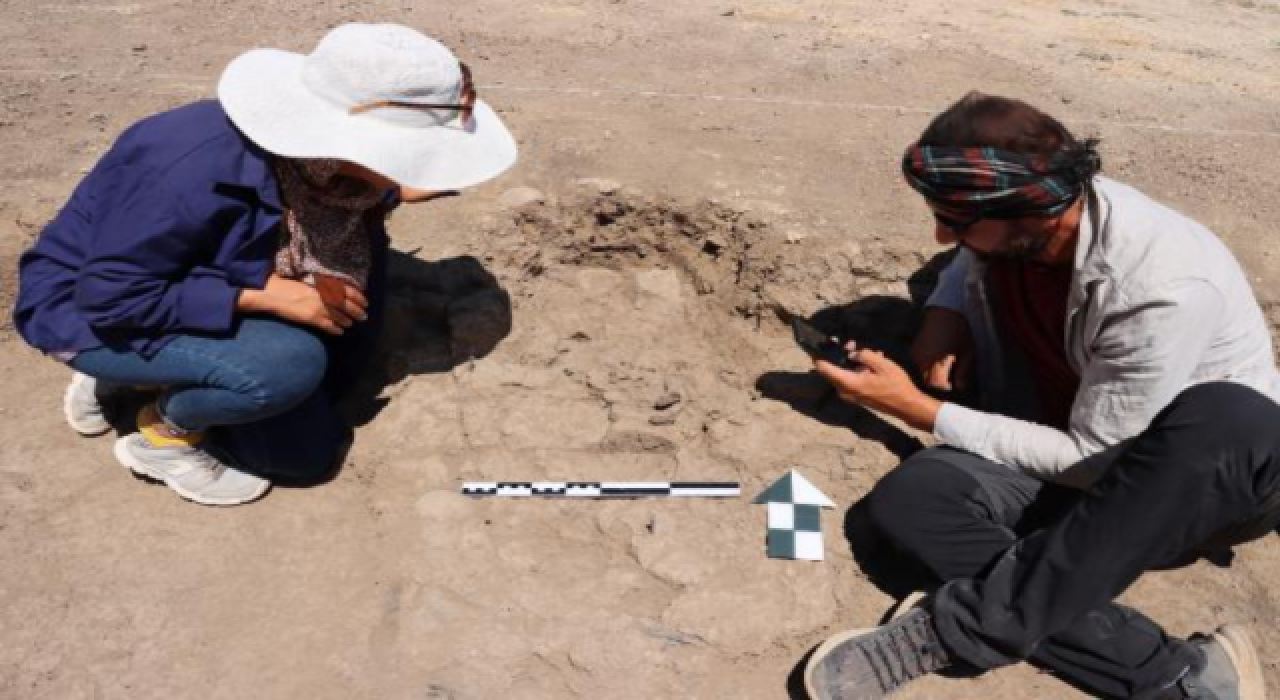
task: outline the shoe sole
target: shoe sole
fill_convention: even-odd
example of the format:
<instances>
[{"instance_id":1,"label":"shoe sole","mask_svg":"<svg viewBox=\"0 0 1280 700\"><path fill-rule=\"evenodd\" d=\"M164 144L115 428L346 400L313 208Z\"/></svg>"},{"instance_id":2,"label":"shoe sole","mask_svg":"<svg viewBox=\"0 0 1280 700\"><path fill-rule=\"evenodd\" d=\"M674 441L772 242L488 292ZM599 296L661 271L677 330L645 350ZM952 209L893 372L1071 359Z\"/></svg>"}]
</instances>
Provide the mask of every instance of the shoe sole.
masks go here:
<instances>
[{"instance_id":1,"label":"shoe sole","mask_svg":"<svg viewBox=\"0 0 1280 700\"><path fill-rule=\"evenodd\" d=\"M804 674L804 680L806 691L811 700L840 700L834 698L828 699L819 695L813 677L821 660L825 658L834 648L851 639L875 631L877 627L850 630L840 633L829 638L813 651L807 663ZM886 623L896 619L913 609L926 597L925 593L916 591L912 593L895 605Z\"/></svg>"},{"instance_id":2,"label":"shoe sole","mask_svg":"<svg viewBox=\"0 0 1280 700\"><path fill-rule=\"evenodd\" d=\"M829 698L819 694L814 681L814 676L821 661L836 647L848 640L871 632L879 628L861 628L843 632L829 638L816 649L811 655L805 669L804 676L805 689L810 700L841 700L837 698Z\"/></svg>"},{"instance_id":3,"label":"shoe sole","mask_svg":"<svg viewBox=\"0 0 1280 700\"><path fill-rule=\"evenodd\" d=\"M86 437L95 437L105 434L110 431L112 425L104 419L100 425L96 423L91 425L75 420L72 410L72 394L78 389L80 382L79 375L73 379L64 392L63 403L64 416L67 423L77 434Z\"/></svg>"},{"instance_id":4,"label":"shoe sole","mask_svg":"<svg viewBox=\"0 0 1280 700\"><path fill-rule=\"evenodd\" d=\"M1214 635L1231 661L1237 674L1238 682L1238 692L1240 700L1266 700L1266 687L1261 664L1251 638L1246 628L1236 625L1228 625L1219 629Z\"/></svg>"},{"instance_id":5,"label":"shoe sole","mask_svg":"<svg viewBox=\"0 0 1280 700\"><path fill-rule=\"evenodd\" d=\"M127 437L122 437L114 444L113 451L117 461L137 475L163 483L170 489L186 500L202 505L217 506L231 506L247 504L262 497L270 487L270 482L264 482L261 488L251 497L242 499L223 499L211 498L198 495L186 489L180 484L172 480L165 474L153 471L142 462L136 459L126 447Z\"/></svg>"},{"instance_id":6,"label":"shoe sole","mask_svg":"<svg viewBox=\"0 0 1280 700\"><path fill-rule=\"evenodd\" d=\"M911 593L900 601L892 610L885 623L895 620L909 612L920 604L928 595L922 591L916 591Z\"/></svg>"}]
</instances>

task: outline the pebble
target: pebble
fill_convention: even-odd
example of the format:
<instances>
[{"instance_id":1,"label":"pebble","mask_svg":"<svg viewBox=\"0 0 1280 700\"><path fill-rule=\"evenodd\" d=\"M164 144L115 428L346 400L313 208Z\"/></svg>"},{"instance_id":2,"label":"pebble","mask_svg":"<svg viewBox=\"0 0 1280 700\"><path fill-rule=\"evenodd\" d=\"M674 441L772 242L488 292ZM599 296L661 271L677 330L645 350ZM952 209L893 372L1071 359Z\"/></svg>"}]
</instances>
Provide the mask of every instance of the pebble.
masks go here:
<instances>
[{"instance_id":1,"label":"pebble","mask_svg":"<svg viewBox=\"0 0 1280 700\"><path fill-rule=\"evenodd\" d=\"M668 392L660 397L653 405L653 408L657 410L665 410L681 402L682 398L680 394L676 392Z\"/></svg>"},{"instance_id":2,"label":"pebble","mask_svg":"<svg viewBox=\"0 0 1280 700\"><path fill-rule=\"evenodd\" d=\"M610 195L614 194L621 189L621 184L614 180L602 178L583 178L575 181L578 186L584 187L595 191L602 195Z\"/></svg>"},{"instance_id":3,"label":"pebble","mask_svg":"<svg viewBox=\"0 0 1280 700\"><path fill-rule=\"evenodd\" d=\"M500 206L506 209L515 209L534 204L543 204L547 201L545 194L539 190L528 186L509 189L500 196L498 202Z\"/></svg>"}]
</instances>

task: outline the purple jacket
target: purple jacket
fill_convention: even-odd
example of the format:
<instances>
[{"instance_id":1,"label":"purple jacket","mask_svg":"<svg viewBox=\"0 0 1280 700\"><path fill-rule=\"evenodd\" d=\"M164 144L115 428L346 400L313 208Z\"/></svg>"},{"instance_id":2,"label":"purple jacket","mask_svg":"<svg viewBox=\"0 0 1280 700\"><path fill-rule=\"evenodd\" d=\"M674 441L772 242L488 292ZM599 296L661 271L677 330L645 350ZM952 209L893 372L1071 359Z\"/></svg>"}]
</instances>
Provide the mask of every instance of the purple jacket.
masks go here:
<instances>
[{"instance_id":1,"label":"purple jacket","mask_svg":"<svg viewBox=\"0 0 1280 700\"><path fill-rule=\"evenodd\" d=\"M127 130L74 191L69 201L20 260L20 287L14 315L16 329L29 344L48 353L73 353L102 346L129 347L149 358L178 333L221 334L231 330L237 297L241 288L262 288L273 267L281 209L277 183L266 154L233 126L217 101L202 101L147 118ZM381 216L376 216L375 247L388 244Z\"/></svg>"}]
</instances>

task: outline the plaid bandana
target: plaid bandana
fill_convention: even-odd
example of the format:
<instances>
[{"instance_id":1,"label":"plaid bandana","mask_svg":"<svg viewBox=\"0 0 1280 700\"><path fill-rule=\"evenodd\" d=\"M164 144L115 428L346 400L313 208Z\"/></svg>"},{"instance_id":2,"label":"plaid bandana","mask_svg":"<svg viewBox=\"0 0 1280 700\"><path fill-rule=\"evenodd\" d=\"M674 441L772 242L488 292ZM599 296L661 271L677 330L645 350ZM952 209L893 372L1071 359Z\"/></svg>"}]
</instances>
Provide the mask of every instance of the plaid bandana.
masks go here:
<instances>
[{"instance_id":1,"label":"plaid bandana","mask_svg":"<svg viewBox=\"0 0 1280 700\"><path fill-rule=\"evenodd\" d=\"M1077 146L1048 157L1017 153L989 148L963 148L912 146L905 154L902 166L907 182L942 213L962 217L980 214L986 218L1011 219L1027 216L1054 216L1069 208L1101 166L1095 140L1091 139Z\"/></svg>"}]
</instances>

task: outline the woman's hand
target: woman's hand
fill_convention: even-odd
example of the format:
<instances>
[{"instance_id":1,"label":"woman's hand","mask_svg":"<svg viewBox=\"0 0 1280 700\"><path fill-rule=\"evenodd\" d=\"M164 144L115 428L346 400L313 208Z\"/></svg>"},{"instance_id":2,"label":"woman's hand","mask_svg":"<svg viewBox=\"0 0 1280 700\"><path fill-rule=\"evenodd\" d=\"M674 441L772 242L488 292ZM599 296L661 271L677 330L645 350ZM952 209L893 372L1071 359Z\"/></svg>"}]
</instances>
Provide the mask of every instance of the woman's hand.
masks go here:
<instances>
[{"instance_id":1,"label":"woman's hand","mask_svg":"<svg viewBox=\"0 0 1280 700\"><path fill-rule=\"evenodd\" d=\"M973 355L972 338L968 324L963 314L949 309L934 307L926 311L921 328L910 349L910 357L921 373L925 384L930 387L943 390L963 390L969 387Z\"/></svg>"},{"instance_id":2,"label":"woman's hand","mask_svg":"<svg viewBox=\"0 0 1280 700\"><path fill-rule=\"evenodd\" d=\"M878 351L859 350L853 342L845 346L850 358L856 363L853 369L844 369L823 360L814 359L816 371L830 382L843 400L863 405L894 416L918 429L931 432L941 403L919 390L905 370Z\"/></svg>"},{"instance_id":3,"label":"woman's hand","mask_svg":"<svg viewBox=\"0 0 1280 700\"><path fill-rule=\"evenodd\" d=\"M366 297L360 289L336 277L320 274L314 274L315 288L324 302L330 309L352 320L361 321L366 320L368 303Z\"/></svg>"},{"instance_id":4,"label":"woman's hand","mask_svg":"<svg viewBox=\"0 0 1280 700\"><path fill-rule=\"evenodd\" d=\"M409 204L427 202L435 199L456 196L460 194L457 190L422 190L401 186L400 189L400 198L402 203Z\"/></svg>"},{"instance_id":5,"label":"woman's hand","mask_svg":"<svg viewBox=\"0 0 1280 700\"><path fill-rule=\"evenodd\" d=\"M356 321L366 319L367 300L359 290L335 278L321 275L316 276L316 288L306 283L281 277L273 273L262 290L242 289L237 305L237 310L253 313L268 313L290 321L314 327L334 335L339 335Z\"/></svg>"}]
</instances>

